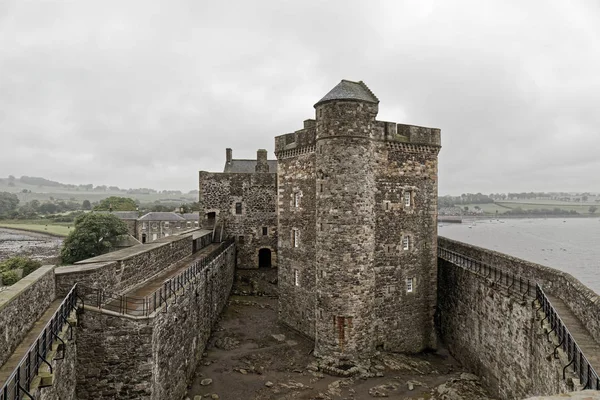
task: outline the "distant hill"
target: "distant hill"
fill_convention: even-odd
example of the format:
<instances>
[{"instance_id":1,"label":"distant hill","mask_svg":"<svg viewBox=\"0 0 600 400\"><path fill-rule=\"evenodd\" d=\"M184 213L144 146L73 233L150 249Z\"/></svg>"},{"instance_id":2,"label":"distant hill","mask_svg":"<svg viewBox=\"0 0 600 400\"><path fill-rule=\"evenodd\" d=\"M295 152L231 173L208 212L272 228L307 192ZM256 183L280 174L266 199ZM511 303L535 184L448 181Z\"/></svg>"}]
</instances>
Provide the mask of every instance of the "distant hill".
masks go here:
<instances>
[{"instance_id":1,"label":"distant hill","mask_svg":"<svg viewBox=\"0 0 600 400\"><path fill-rule=\"evenodd\" d=\"M191 190L186 192L178 190L158 190L150 188L131 188L127 189L113 186L86 184L66 184L41 177L22 176L18 178L11 175L5 178L0 178L0 191L16 193L21 202L35 200L44 201L49 199L79 201L88 200L92 202L101 200L107 197L116 196L130 197L146 203L152 202L167 203L198 201L198 190Z\"/></svg>"}]
</instances>

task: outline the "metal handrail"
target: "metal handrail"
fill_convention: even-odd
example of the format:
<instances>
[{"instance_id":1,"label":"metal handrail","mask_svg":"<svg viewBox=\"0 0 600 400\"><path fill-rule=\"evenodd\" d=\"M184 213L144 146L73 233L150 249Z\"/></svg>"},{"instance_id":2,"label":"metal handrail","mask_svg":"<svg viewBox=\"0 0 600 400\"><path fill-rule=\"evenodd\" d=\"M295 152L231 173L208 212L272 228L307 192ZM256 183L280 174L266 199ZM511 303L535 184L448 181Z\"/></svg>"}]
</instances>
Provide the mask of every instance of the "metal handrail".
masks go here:
<instances>
[{"instance_id":1,"label":"metal handrail","mask_svg":"<svg viewBox=\"0 0 600 400\"><path fill-rule=\"evenodd\" d=\"M600 377L581 350L571 333L548 298L539 284L536 284L536 299L538 300L545 315L544 321L547 319L551 329L550 332L555 331L558 338L559 344L554 350L554 357L558 358L557 350L560 346L566 354L569 362L563 369L563 380L565 377L566 368L570 365L572 365L582 384L585 383L584 389L589 389L600 390Z\"/></svg>"},{"instance_id":2,"label":"metal handrail","mask_svg":"<svg viewBox=\"0 0 600 400\"><path fill-rule=\"evenodd\" d=\"M491 280L492 284L504 287L507 291L517 293L525 298L527 295L534 297L533 289L534 287L534 282L501 268L496 267L481 261L442 247L438 246L438 257L454 264L462 267L486 278Z\"/></svg>"},{"instance_id":3,"label":"metal handrail","mask_svg":"<svg viewBox=\"0 0 600 400\"><path fill-rule=\"evenodd\" d=\"M206 256L196 261L187 268L171 278L164 281L163 285L145 297L114 294L101 288L91 288L86 286L82 286L82 290L85 294L85 298L89 299L89 303L97 308L115 312L124 315L147 317L159 309L164 305L167 305L167 300L173 298L176 303L179 290L184 290L188 283L197 283L197 276L204 271L213 260L221 255L235 242L235 238L230 238L223 242Z\"/></svg>"},{"instance_id":4,"label":"metal handrail","mask_svg":"<svg viewBox=\"0 0 600 400\"><path fill-rule=\"evenodd\" d=\"M61 303L33 344L22 358L15 369L0 389L0 400L22 400L25 393L31 400L35 398L30 394L32 382L42 364L46 364L49 368L49 372L52 373L52 364L46 359L52 347L54 340L58 337L64 326L68 324L67 320L70 314L77 306L77 284L75 284ZM63 353L59 359L63 359L67 347L63 346Z\"/></svg>"}]
</instances>

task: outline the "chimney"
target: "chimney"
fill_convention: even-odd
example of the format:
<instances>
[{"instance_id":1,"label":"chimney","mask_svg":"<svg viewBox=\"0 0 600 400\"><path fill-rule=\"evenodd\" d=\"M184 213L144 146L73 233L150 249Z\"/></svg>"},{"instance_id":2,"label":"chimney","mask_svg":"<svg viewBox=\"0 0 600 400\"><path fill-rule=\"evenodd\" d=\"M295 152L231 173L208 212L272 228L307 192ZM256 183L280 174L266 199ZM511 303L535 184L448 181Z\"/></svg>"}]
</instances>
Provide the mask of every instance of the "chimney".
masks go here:
<instances>
[{"instance_id":1,"label":"chimney","mask_svg":"<svg viewBox=\"0 0 600 400\"><path fill-rule=\"evenodd\" d=\"M226 163L229 164L231 163L232 159L232 149L230 148L226 148Z\"/></svg>"},{"instance_id":2,"label":"chimney","mask_svg":"<svg viewBox=\"0 0 600 400\"><path fill-rule=\"evenodd\" d=\"M267 150L263 149L259 149L258 151L257 149L257 163L255 168L255 172L269 172L269 166L267 160Z\"/></svg>"}]
</instances>

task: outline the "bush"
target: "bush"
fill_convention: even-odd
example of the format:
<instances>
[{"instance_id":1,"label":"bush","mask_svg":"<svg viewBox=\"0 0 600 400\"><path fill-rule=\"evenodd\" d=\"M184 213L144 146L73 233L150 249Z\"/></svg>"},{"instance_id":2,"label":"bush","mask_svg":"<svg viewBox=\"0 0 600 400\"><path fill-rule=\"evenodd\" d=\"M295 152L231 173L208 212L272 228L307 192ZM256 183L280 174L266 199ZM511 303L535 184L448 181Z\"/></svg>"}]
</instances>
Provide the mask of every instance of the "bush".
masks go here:
<instances>
[{"instance_id":1,"label":"bush","mask_svg":"<svg viewBox=\"0 0 600 400\"><path fill-rule=\"evenodd\" d=\"M20 278L19 277L17 272L13 270L9 270L1 273L0 276L3 285L8 286L12 285L17 282L18 282Z\"/></svg>"},{"instance_id":2,"label":"bush","mask_svg":"<svg viewBox=\"0 0 600 400\"><path fill-rule=\"evenodd\" d=\"M23 269L23 277L27 276L32 272L42 266L41 262L24 257L16 256L3 261L0 265L0 271L5 272L13 271L19 269Z\"/></svg>"}]
</instances>

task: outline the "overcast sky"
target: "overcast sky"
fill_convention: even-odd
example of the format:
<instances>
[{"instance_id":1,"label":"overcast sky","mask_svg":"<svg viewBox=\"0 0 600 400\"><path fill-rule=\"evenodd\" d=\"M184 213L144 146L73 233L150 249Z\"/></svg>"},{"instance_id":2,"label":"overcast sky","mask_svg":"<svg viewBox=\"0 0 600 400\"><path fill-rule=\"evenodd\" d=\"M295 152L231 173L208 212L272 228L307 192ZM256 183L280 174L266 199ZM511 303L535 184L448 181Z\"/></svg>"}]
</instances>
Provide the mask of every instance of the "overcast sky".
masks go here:
<instances>
[{"instance_id":1,"label":"overcast sky","mask_svg":"<svg viewBox=\"0 0 600 400\"><path fill-rule=\"evenodd\" d=\"M596 1L425 1L340 1L147 1L47 1L1 0L0 9L0 176L39 176L67 183L85 183L187 190L197 188L198 170L222 171L226 147L233 147L234 158L255 158L257 148L266 148L273 159L274 136L300 129L304 119L314 118L314 104L342 79L363 80L380 99L379 119L442 129L439 194L470 192L543 191L600 191L600 3Z\"/></svg>"}]
</instances>

